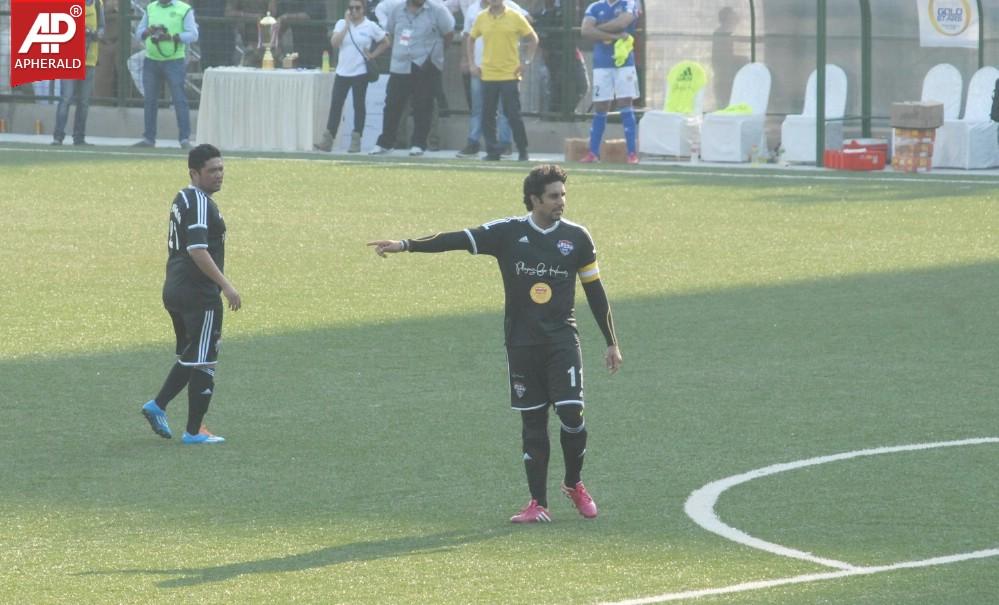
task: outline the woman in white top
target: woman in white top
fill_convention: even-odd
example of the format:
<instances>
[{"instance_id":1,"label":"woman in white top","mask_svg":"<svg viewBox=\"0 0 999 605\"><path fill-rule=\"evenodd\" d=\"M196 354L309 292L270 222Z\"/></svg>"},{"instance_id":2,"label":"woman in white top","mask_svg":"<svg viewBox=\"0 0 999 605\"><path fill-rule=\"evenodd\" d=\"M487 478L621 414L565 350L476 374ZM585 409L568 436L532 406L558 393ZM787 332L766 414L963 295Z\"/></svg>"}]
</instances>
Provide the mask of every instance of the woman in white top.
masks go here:
<instances>
[{"instance_id":1,"label":"woman in white top","mask_svg":"<svg viewBox=\"0 0 999 605\"><path fill-rule=\"evenodd\" d=\"M339 49L327 127L322 140L315 148L325 151L332 150L343 108L348 92L353 91L354 125L348 153L360 152L360 143L366 117L366 93L368 85L366 59L374 59L386 51L391 42L382 28L365 17L365 0L349 0L345 16L335 24L330 41L332 46ZM377 44L372 51L371 46Z\"/></svg>"}]
</instances>

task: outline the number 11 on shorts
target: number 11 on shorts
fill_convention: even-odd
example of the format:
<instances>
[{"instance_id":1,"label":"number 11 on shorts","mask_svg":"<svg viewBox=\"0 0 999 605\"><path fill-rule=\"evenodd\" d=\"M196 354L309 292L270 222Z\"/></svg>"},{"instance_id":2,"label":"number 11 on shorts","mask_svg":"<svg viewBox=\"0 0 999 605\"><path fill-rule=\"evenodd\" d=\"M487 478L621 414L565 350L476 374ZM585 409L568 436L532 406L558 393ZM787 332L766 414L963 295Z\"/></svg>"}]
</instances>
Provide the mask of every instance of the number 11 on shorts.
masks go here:
<instances>
[{"instance_id":1,"label":"number 11 on shorts","mask_svg":"<svg viewBox=\"0 0 999 605\"><path fill-rule=\"evenodd\" d=\"M577 387L577 372L575 366L571 366L567 371L569 375L570 387ZM580 369L579 376L580 383L582 379L582 373Z\"/></svg>"}]
</instances>

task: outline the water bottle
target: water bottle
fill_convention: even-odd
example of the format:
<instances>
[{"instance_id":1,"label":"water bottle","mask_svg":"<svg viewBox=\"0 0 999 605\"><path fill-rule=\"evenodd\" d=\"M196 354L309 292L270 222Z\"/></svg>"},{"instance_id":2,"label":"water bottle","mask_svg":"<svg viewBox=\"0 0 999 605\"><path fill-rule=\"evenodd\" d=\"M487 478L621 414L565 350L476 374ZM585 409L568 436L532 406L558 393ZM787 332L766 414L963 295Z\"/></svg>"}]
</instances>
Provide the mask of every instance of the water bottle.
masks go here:
<instances>
[{"instance_id":1,"label":"water bottle","mask_svg":"<svg viewBox=\"0 0 999 605\"><path fill-rule=\"evenodd\" d=\"M330 55L328 50L323 50L322 57L321 70L324 74L330 72Z\"/></svg>"}]
</instances>

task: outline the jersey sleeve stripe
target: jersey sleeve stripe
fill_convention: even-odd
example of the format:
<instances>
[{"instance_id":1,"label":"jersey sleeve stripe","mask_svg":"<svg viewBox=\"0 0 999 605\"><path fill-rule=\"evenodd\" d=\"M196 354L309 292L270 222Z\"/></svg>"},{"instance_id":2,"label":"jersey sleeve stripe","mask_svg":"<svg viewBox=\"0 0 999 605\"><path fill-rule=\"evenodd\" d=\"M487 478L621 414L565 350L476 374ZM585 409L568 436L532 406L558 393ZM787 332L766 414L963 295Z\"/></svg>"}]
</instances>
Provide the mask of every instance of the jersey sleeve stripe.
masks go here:
<instances>
[{"instance_id":1,"label":"jersey sleeve stripe","mask_svg":"<svg viewBox=\"0 0 999 605\"><path fill-rule=\"evenodd\" d=\"M209 245L205 244L193 244L186 247L186 250L191 251L189 250L196 249L207 249Z\"/></svg>"},{"instance_id":2,"label":"jersey sleeve stripe","mask_svg":"<svg viewBox=\"0 0 999 605\"><path fill-rule=\"evenodd\" d=\"M201 191L195 190L198 205L197 210L197 226L207 228L207 198Z\"/></svg>"},{"instance_id":3,"label":"jersey sleeve stripe","mask_svg":"<svg viewBox=\"0 0 999 605\"><path fill-rule=\"evenodd\" d=\"M469 229L463 229L464 233L466 234L469 239L471 243L471 249L472 247L471 253L477 255L478 251L476 241L473 235Z\"/></svg>"}]
</instances>

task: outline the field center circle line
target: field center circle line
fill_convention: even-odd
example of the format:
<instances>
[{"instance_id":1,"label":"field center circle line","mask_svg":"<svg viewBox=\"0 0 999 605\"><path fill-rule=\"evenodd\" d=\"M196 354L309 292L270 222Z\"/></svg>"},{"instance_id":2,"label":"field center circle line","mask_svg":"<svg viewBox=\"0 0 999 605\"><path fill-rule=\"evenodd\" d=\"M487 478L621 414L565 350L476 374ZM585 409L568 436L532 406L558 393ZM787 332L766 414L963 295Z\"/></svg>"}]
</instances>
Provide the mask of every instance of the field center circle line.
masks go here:
<instances>
[{"instance_id":1,"label":"field center circle line","mask_svg":"<svg viewBox=\"0 0 999 605\"><path fill-rule=\"evenodd\" d=\"M714 511L714 506L722 493L735 486L759 478L797 469L856 458L894 453L918 451L950 447L999 443L999 436L865 449L777 464L735 475L707 484L690 495L685 505L685 513L700 526L727 539L771 553L808 561L833 568L835 570L766 580L751 581L727 586L690 590L604 603L603 605L645 605L731 594L777 587L902 570L944 565L999 556L999 548L994 548L876 566L857 566L789 548L753 537L722 522Z\"/></svg>"},{"instance_id":2,"label":"field center circle line","mask_svg":"<svg viewBox=\"0 0 999 605\"><path fill-rule=\"evenodd\" d=\"M999 436L874 448L816 457L772 465L714 481L692 492L685 503L684 512L699 526L728 540L781 556L807 561L836 569L850 571L864 568L846 562L819 557L811 553L798 550L763 540L750 535L723 522L715 511L715 506L722 493L738 485L760 478L798 469L857 458L896 453L928 450L940 448L999 443Z\"/></svg>"}]
</instances>

